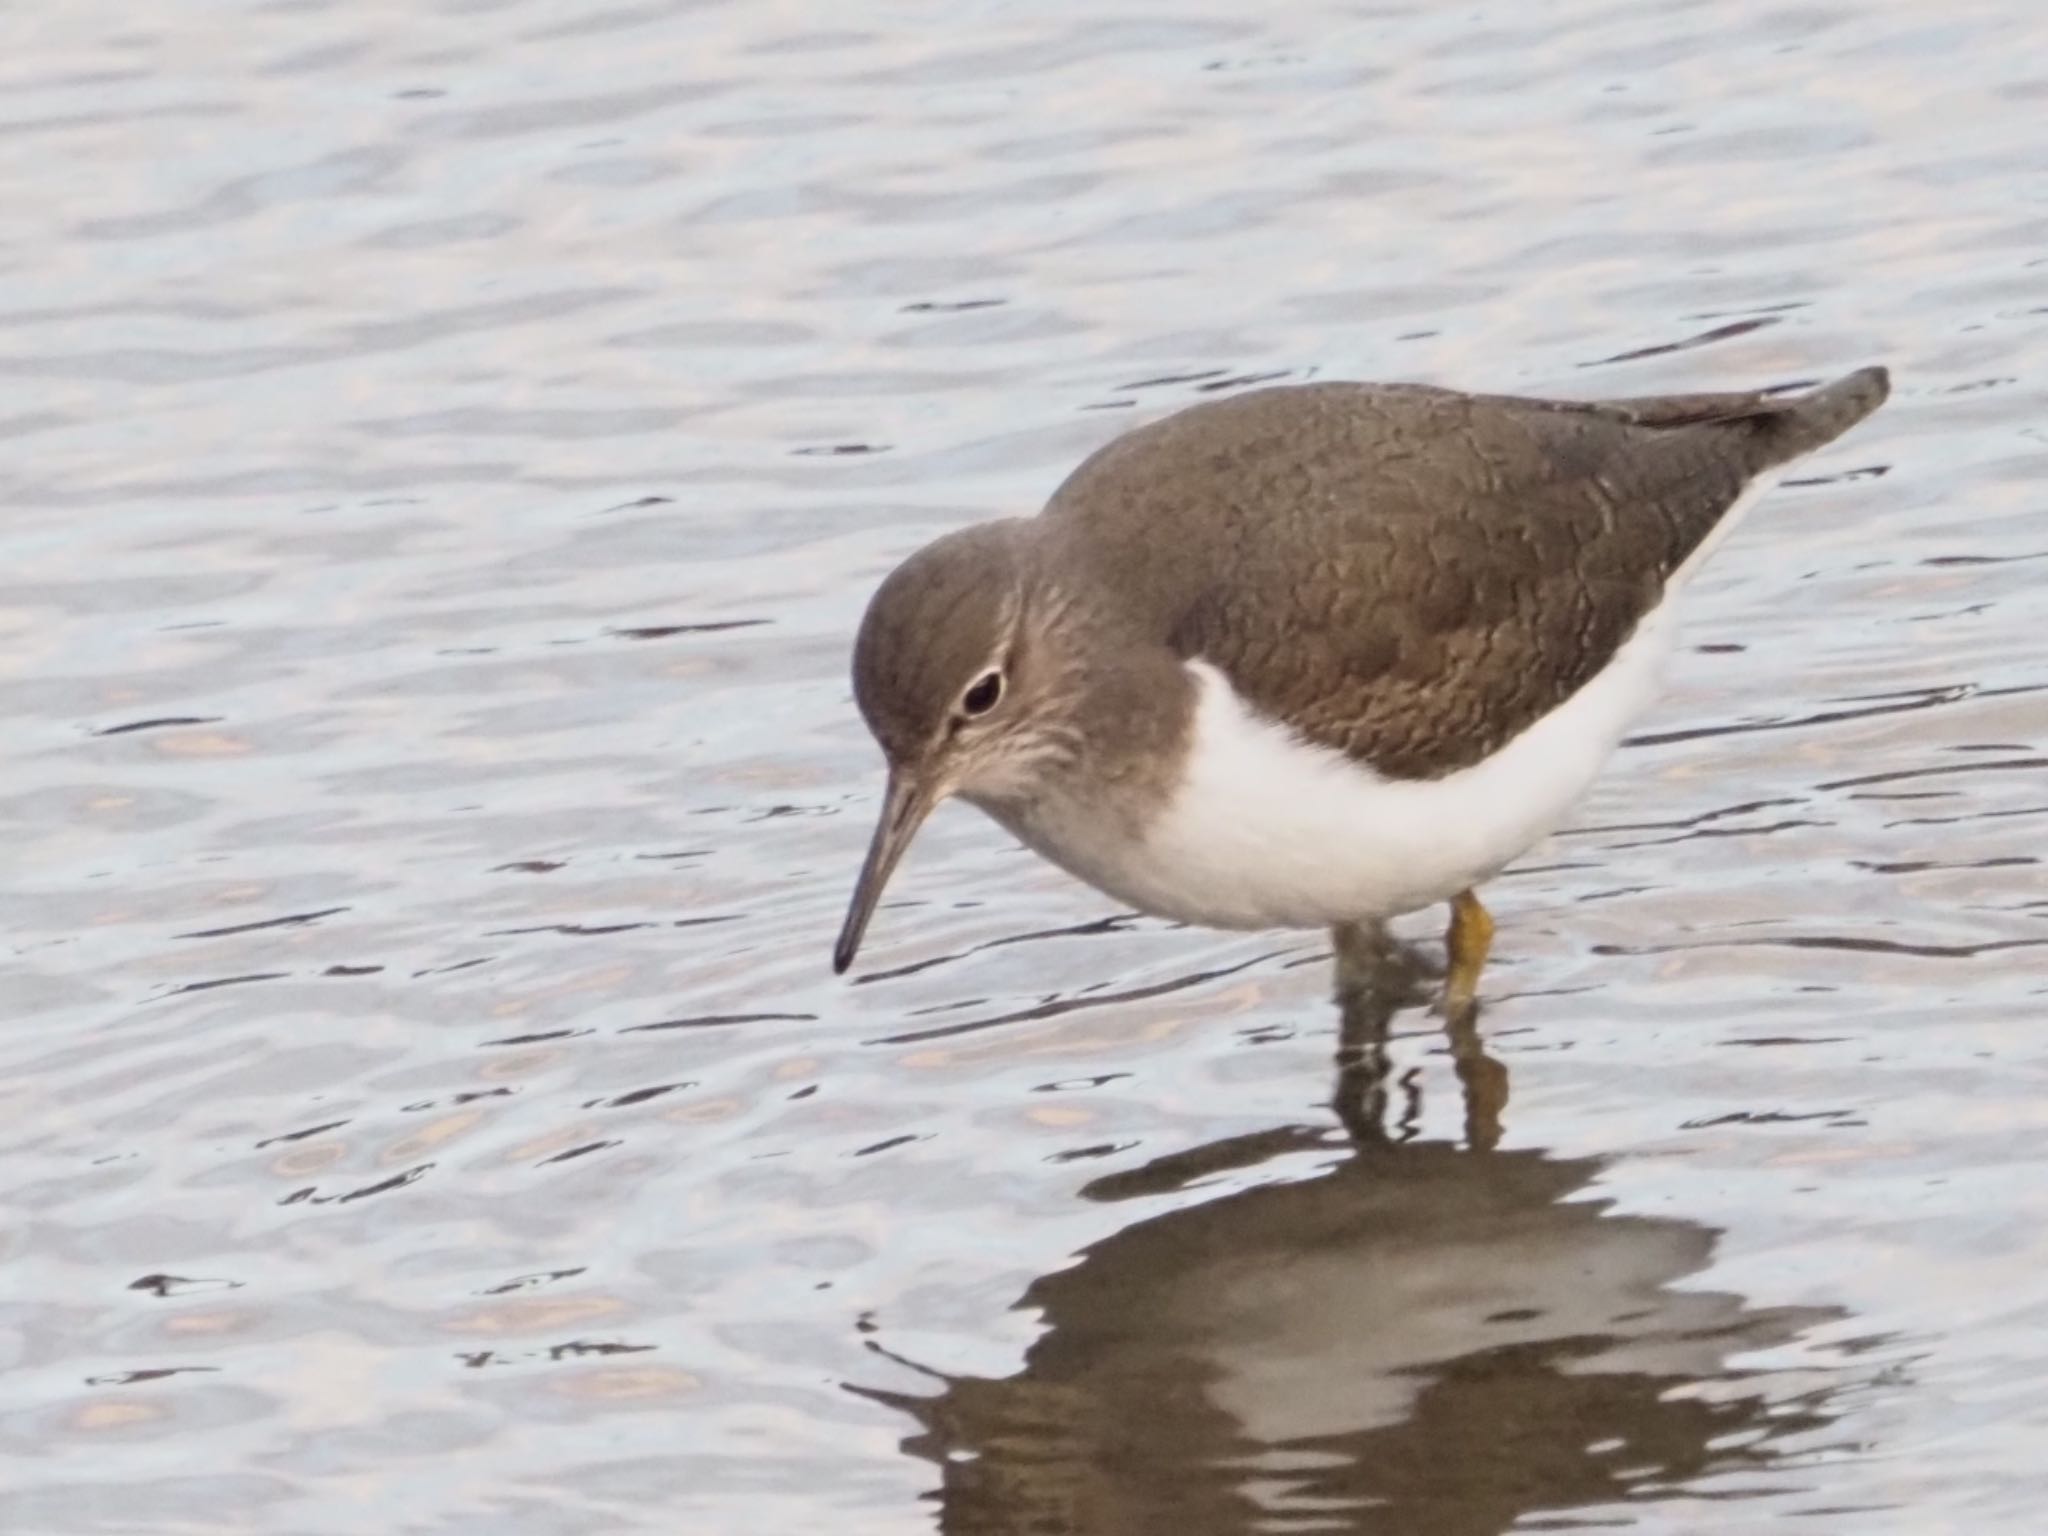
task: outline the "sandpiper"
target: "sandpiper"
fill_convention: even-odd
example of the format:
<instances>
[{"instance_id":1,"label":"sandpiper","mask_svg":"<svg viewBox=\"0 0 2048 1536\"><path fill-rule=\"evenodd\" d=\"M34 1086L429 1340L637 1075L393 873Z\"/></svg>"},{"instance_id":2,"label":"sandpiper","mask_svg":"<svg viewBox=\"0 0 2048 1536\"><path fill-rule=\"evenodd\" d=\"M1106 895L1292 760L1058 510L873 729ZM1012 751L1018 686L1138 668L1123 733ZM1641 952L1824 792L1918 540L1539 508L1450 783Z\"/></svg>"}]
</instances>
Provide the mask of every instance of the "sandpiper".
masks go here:
<instances>
[{"instance_id":1,"label":"sandpiper","mask_svg":"<svg viewBox=\"0 0 2048 1536\"><path fill-rule=\"evenodd\" d=\"M1116 439L1080 464L1036 517L992 521L938 538L887 576L868 606L853 653L854 696L889 765L883 807L833 957L837 971L850 966L887 879L933 806L958 794L1058 866L1142 912L1225 929L1331 927L1340 955L1393 916L1450 902L1445 1009L1470 1013L1494 927L1475 889L1555 827L1652 696L1673 635L1676 591L1785 464L1830 442L1877 408L1889 393L1886 370L1868 367L1808 392L1718 393L1586 402L1476 395L1417 385L1330 383L1270 388L1191 407Z\"/></svg>"}]
</instances>

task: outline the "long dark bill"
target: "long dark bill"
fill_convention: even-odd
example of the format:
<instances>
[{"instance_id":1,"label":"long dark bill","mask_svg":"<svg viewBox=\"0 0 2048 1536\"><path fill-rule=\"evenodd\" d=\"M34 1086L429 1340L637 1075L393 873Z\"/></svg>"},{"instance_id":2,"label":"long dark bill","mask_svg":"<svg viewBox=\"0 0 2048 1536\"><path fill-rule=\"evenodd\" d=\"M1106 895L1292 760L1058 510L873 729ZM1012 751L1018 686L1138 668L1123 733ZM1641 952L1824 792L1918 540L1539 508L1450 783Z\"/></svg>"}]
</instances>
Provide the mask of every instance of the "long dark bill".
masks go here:
<instances>
[{"instance_id":1,"label":"long dark bill","mask_svg":"<svg viewBox=\"0 0 2048 1536\"><path fill-rule=\"evenodd\" d=\"M833 952L834 971L843 974L852 964L867 927L890 876L916 832L935 804L937 796L902 772L890 772L882 811L853 893L849 908Z\"/></svg>"}]
</instances>

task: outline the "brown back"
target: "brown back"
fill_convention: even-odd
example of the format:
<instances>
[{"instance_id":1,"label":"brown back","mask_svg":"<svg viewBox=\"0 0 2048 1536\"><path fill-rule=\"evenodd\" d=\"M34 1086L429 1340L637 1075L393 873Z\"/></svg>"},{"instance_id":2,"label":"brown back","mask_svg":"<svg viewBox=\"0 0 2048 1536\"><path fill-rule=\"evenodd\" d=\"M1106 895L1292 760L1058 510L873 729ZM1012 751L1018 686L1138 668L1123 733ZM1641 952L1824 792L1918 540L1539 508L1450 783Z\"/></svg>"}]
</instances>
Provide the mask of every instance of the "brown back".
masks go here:
<instances>
[{"instance_id":1,"label":"brown back","mask_svg":"<svg viewBox=\"0 0 2048 1536\"><path fill-rule=\"evenodd\" d=\"M1209 660L1259 709L1393 777L1432 777L1476 763L1564 700L1602 669L1755 475L1828 442L1883 402L1885 373L1870 368L1802 396L1702 395L1583 404L1468 395L1425 387L1333 383L1260 391L1189 409L1110 443L1073 472L1041 514L1056 560L1109 581L1131 621L1184 656Z\"/></svg>"}]
</instances>

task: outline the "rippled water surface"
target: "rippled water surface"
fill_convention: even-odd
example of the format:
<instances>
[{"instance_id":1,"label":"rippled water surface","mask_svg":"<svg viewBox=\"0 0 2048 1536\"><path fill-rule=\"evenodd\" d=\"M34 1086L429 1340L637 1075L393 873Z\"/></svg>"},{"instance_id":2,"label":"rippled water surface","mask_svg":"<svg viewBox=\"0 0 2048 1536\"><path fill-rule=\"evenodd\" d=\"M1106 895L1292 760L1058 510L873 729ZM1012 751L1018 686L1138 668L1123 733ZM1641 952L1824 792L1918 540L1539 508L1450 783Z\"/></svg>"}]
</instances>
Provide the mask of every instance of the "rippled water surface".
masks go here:
<instances>
[{"instance_id":1,"label":"rippled water surface","mask_svg":"<svg viewBox=\"0 0 2048 1536\"><path fill-rule=\"evenodd\" d=\"M1534 1529L2033 1533L2048 1480L2048 755L2048 16L2015 0L1859 3L895 5L183 2L26 7L0 21L0 484L0 1004L0 1528L17 1533L1470 1532ZM1892 365L1894 402L1764 503L1696 585L1670 691L1569 829L1492 888L1501 931L1483 1025L1513 1089L1496 1149L1470 1147L1456 1062L1425 1013L1398 1015L1383 1113L1331 1072L1339 1032L1318 935L1206 935L1119 913L963 810L942 813L903 870L850 984L825 962L880 786L844 677L848 636L876 579L934 532L1035 506L1083 451L1141 418L1256 381L1368 376L1588 395L1787 382Z\"/></svg>"}]
</instances>

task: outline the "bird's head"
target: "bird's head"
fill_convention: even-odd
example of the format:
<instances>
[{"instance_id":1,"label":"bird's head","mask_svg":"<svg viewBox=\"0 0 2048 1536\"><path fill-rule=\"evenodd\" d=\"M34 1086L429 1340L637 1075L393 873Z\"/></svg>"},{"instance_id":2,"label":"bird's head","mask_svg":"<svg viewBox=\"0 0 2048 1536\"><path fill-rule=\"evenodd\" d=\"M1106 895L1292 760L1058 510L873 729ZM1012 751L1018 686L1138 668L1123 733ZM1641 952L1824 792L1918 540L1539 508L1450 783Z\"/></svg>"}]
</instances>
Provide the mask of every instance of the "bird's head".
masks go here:
<instances>
[{"instance_id":1,"label":"bird's head","mask_svg":"<svg viewBox=\"0 0 2048 1536\"><path fill-rule=\"evenodd\" d=\"M920 826L935 806L953 794L988 807L1029 803L1080 750L1074 714L1079 670L1064 639L1063 608L1043 581L1024 522L1006 519L942 536L910 557L883 582L869 604L853 651L855 701L887 759L888 775L882 811L834 951L834 968L843 973L851 963L886 882Z\"/></svg>"}]
</instances>

